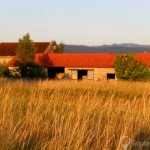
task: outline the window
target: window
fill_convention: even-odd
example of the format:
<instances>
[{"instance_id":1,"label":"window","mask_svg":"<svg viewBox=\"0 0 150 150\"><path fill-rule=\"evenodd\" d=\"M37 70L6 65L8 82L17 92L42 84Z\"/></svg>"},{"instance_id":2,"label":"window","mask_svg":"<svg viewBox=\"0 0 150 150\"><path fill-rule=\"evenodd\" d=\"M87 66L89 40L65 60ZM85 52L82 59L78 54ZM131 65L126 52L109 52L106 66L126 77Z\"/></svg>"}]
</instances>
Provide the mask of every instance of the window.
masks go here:
<instances>
[{"instance_id":1,"label":"window","mask_svg":"<svg viewBox=\"0 0 150 150\"><path fill-rule=\"evenodd\" d=\"M113 73L107 73L107 80L111 79L115 79L115 74Z\"/></svg>"}]
</instances>

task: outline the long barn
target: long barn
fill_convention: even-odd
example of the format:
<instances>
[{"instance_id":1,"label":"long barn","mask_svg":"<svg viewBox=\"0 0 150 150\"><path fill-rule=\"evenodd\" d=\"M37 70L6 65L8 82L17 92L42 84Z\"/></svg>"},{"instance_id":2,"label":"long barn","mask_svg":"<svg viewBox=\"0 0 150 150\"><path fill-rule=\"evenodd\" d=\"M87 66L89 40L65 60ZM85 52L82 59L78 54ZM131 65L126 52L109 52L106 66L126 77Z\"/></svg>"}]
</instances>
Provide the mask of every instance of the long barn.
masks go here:
<instances>
[{"instance_id":1,"label":"long barn","mask_svg":"<svg viewBox=\"0 0 150 150\"><path fill-rule=\"evenodd\" d=\"M70 54L65 53L63 54L47 54L37 53L35 56L35 61L40 64L46 69L48 74L49 78L54 79L52 78L57 78L61 79L64 75L67 75L70 79L75 80L101 80L116 79L114 64L117 55L115 54L97 54L89 53L83 54L78 53ZM150 53L145 53L147 54L142 53L144 54L135 54L133 55L139 62L140 60L143 62L150 68ZM14 61L18 58L14 57L9 63L9 68L14 67Z\"/></svg>"}]
</instances>

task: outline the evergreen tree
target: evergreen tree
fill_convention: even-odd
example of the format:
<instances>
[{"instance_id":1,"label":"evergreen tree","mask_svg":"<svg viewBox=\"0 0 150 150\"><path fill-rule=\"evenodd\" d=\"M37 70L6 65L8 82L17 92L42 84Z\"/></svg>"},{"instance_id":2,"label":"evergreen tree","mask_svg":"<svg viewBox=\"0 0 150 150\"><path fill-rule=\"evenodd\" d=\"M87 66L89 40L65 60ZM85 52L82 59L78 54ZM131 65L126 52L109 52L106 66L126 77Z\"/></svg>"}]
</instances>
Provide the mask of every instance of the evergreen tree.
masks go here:
<instances>
[{"instance_id":1,"label":"evergreen tree","mask_svg":"<svg viewBox=\"0 0 150 150\"><path fill-rule=\"evenodd\" d=\"M20 67L19 68L19 71L21 75L21 77L31 78L40 77L45 77L47 76L46 73L42 67L34 61L34 56L37 51L37 49L33 42L30 38L30 36L31 35L27 34L21 39L19 39L19 43L17 49L16 54L19 60L15 62L16 66Z\"/></svg>"},{"instance_id":2,"label":"evergreen tree","mask_svg":"<svg viewBox=\"0 0 150 150\"><path fill-rule=\"evenodd\" d=\"M137 62L137 61L132 55L128 54L127 55L119 56L117 56L115 61L114 64L117 78L123 80L139 81L148 80L150 79L150 72L148 68L141 62L143 61Z\"/></svg>"},{"instance_id":3,"label":"evergreen tree","mask_svg":"<svg viewBox=\"0 0 150 150\"><path fill-rule=\"evenodd\" d=\"M65 46L62 41L61 43L57 45L55 51L53 52L58 53L64 53L64 48Z\"/></svg>"},{"instance_id":4,"label":"evergreen tree","mask_svg":"<svg viewBox=\"0 0 150 150\"><path fill-rule=\"evenodd\" d=\"M37 51L37 49L33 42L30 38L30 35L28 33L21 39L19 39L19 42L16 53L17 57L19 58L21 62L26 63L24 62L29 62L34 60L34 55Z\"/></svg>"}]
</instances>

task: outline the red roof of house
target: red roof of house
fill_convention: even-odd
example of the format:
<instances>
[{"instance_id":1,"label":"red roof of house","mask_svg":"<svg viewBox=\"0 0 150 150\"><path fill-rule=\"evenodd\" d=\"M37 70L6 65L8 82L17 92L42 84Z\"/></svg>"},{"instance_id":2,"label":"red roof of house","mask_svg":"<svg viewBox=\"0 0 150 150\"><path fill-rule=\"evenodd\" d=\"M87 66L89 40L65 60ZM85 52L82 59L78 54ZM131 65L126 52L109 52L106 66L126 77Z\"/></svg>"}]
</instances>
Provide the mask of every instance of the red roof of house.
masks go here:
<instances>
[{"instance_id":1,"label":"red roof of house","mask_svg":"<svg viewBox=\"0 0 150 150\"><path fill-rule=\"evenodd\" d=\"M15 52L17 48L18 44L19 43L0 43L0 56L15 56ZM43 53L45 51L49 44L49 42L34 42L38 49L38 53Z\"/></svg>"},{"instance_id":2,"label":"red roof of house","mask_svg":"<svg viewBox=\"0 0 150 150\"><path fill-rule=\"evenodd\" d=\"M88 54L90 53L82 54L66 54L68 53L62 54L39 54L39 53L35 55L35 61L45 67L86 67L95 68L93 67L102 68L113 68L114 66L114 62L116 58L117 54ZM141 60L143 62L150 68L150 53L146 53L148 54L134 54L135 58L139 61ZM8 66L14 66L14 62L18 59L15 57L8 63Z\"/></svg>"}]
</instances>

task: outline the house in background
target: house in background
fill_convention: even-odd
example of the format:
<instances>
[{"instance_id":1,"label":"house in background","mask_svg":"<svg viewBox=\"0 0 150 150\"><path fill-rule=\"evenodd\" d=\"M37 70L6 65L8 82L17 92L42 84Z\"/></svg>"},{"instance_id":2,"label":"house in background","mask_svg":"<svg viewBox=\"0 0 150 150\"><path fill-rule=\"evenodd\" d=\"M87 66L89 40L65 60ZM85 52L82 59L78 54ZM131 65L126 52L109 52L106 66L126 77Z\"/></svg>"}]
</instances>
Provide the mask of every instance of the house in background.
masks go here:
<instances>
[{"instance_id":1,"label":"house in background","mask_svg":"<svg viewBox=\"0 0 150 150\"><path fill-rule=\"evenodd\" d=\"M15 53L17 49L18 43L0 43L0 63L7 63L17 54ZM55 47L56 49L57 43L54 41L50 41L52 42L34 42L34 43L38 49L38 52L36 53L54 53Z\"/></svg>"}]
</instances>

